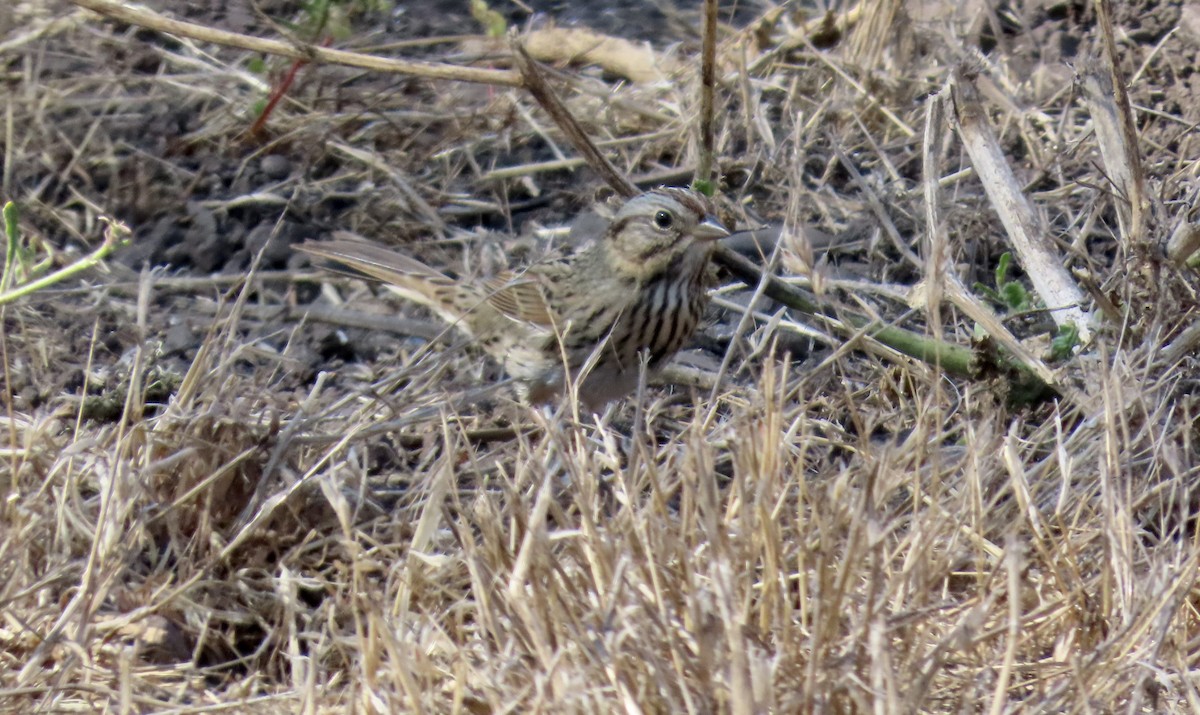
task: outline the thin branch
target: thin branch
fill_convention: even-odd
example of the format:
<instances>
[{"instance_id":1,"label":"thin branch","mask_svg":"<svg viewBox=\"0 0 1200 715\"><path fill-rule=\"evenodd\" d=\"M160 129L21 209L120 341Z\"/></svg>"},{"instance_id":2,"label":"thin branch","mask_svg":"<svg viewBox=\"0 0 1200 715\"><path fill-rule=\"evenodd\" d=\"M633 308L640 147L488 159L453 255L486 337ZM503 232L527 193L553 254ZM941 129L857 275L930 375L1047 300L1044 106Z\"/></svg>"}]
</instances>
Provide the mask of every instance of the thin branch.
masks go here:
<instances>
[{"instance_id":1,"label":"thin branch","mask_svg":"<svg viewBox=\"0 0 1200 715\"><path fill-rule=\"evenodd\" d=\"M404 74L428 78L515 87L522 87L521 77L512 71L474 68L437 63L395 59L321 47L255 37L172 19L147 9L133 6L114 0L71 0L74 4L113 19L176 36L306 61L345 65L387 73Z\"/></svg>"},{"instance_id":2,"label":"thin branch","mask_svg":"<svg viewBox=\"0 0 1200 715\"><path fill-rule=\"evenodd\" d=\"M715 189L714 160L715 133L714 122L714 100L716 79L715 75L716 35L718 0L705 0L702 53L700 78L701 84L699 122L700 120L700 145L698 166L695 177L696 182L714 182L709 185Z\"/></svg>"},{"instance_id":3,"label":"thin branch","mask_svg":"<svg viewBox=\"0 0 1200 715\"><path fill-rule=\"evenodd\" d=\"M639 189L620 172L599 150L547 84L535 61L530 58L515 33L510 35L510 42L515 60L525 86L551 118L595 171L616 191L627 198L640 193Z\"/></svg>"}]
</instances>

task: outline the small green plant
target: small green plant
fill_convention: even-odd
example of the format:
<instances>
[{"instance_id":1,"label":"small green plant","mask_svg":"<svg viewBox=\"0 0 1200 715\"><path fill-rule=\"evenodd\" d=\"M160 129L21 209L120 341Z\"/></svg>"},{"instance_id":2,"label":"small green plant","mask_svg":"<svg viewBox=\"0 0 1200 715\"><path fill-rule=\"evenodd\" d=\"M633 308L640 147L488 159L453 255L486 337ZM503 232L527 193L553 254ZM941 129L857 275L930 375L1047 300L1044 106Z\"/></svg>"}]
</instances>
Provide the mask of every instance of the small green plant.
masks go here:
<instances>
[{"instance_id":1,"label":"small green plant","mask_svg":"<svg viewBox=\"0 0 1200 715\"><path fill-rule=\"evenodd\" d=\"M975 290L1005 309L1007 313L1011 315L1033 311L1037 309L1029 292L1020 282L1009 280L1008 274L1012 261L1011 253L1006 252L1001 256L994 273L996 286L994 289L979 283L975 283ZM1074 354L1075 348L1081 344L1078 328L1072 324L1059 327L1057 334L1052 338L1047 360L1057 362L1071 358ZM983 331L980 326L976 326L976 333L982 335Z\"/></svg>"},{"instance_id":2,"label":"small green plant","mask_svg":"<svg viewBox=\"0 0 1200 715\"><path fill-rule=\"evenodd\" d=\"M301 6L302 19L298 22L281 22L299 41L328 48L335 41L349 38L353 31L350 21L351 16L357 13L380 13L391 12L392 0L304 0ZM274 109L295 83L299 72L309 61L305 59L297 59L292 61L287 71L276 81L268 97L255 102L251 110L257 118L248 132L252 136L258 136L263 130ZM267 64L259 57L248 60L247 68L257 74L265 74Z\"/></svg>"},{"instance_id":3,"label":"small green plant","mask_svg":"<svg viewBox=\"0 0 1200 715\"><path fill-rule=\"evenodd\" d=\"M487 36L495 38L503 38L507 30L507 24L502 14L490 8L485 0L471 0L470 9L472 17L483 26Z\"/></svg>"},{"instance_id":4,"label":"small green plant","mask_svg":"<svg viewBox=\"0 0 1200 715\"><path fill-rule=\"evenodd\" d=\"M1020 282L1008 280L1008 273L1012 260L1012 254L1006 251L1000 258L994 273L996 289L993 289L977 282L974 289L1011 312L1020 312L1030 310L1033 306L1028 292Z\"/></svg>"},{"instance_id":5,"label":"small green plant","mask_svg":"<svg viewBox=\"0 0 1200 715\"><path fill-rule=\"evenodd\" d=\"M350 36L351 30L348 20L348 3L331 0L307 0L300 5L304 17L303 21L291 29L309 42L316 42L323 37L333 40L342 40Z\"/></svg>"},{"instance_id":6,"label":"small green plant","mask_svg":"<svg viewBox=\"0 0 1200 715\"><path fill-rule=\"evenodd\" d=\"M1050 361L1056 362L1068 359L1074 355L1075 348L1081 344L1078 328L1073 323L1059 327L1058 334L1051 340L1050 355Z\"/></svg>"},{"instance_id":7,"label":"small green plant","mask_svg":"<svg viewBox=\"0 0 1200 715\"><path fill-rule=\"evenodd\" d=\"M14 202L8 202L2 209L6 251L3 272L0 276L0 293L8 291L12 286L24 283L41 274L51 265L52 259L48 256L39 261L36 258L36 251L22 242L19 226L19 208Z\"/></svg>"},{"instance_id":8,"label":"small green plant","mask_svg":"<svg viewBox=\"0 0 1200 715\"><path fill-rule=\"evenodd\" d=\"M56 271L38 278L51 264L49 257L36 263L33 250L22 247L18 222L18 210L16 204L8 202L2 210L5 238L5 261L0 280L0 306L9 303L67 279L102 262L117 246L122 244L131 231L124 225L101 216L106 225L104 242L92 253Z\"/></svg>"}]
</instances>

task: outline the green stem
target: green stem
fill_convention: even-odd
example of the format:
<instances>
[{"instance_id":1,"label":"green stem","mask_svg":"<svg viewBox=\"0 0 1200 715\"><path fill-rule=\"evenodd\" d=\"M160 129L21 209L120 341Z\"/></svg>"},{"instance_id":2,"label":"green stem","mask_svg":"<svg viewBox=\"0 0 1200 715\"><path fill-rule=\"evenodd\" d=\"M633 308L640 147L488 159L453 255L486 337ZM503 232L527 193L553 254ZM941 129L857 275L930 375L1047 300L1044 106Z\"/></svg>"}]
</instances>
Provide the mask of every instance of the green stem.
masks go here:
<instances>
[{"instance_id":1,"label":"green stem","mask_svg":"<svg viewBox=\"0 0 1200 715\"><path fill-rule=\"evenodd\" d=\"M808 315L834 317L848 327L847 333L861 331L878 342L913 358L938 367L955 376L976 379L987 372L989 365L1010 380L1015 401L1033 401L1053 395L1055 389L1041 380L1025 365L1007 356L997 354L985 355L964 347L930 338L906 329L885 325L866 317L842 311L837 313L815 302L803 291L762 272L753 262L728 248L718 246L716 260L739 279L753 286L765 279L764 294L788 307Z\"/></svg>"},{"instance_id":2,"label":"green stem","mask_svg":"<svg viewBox=\"0 0 1200 715\"><path fill-rule=\"evenodd\" d=\"M105 233L105 240L97 249L90 254L55 272L14 289L0 293L0 306L14 301L87 270L98 264L108 256L128 233L128 229L118 223L110 223ZM5 215L7 221L7 205Z\"/></svg>"},{"instance_id":3,"label":"green stem","mask_svg":"<svg viewBox=\"0 0 1200 715\"><path fill-rule=\"evenodd\" d=\"M0 274L0 292L7 290L13 279L13 272L16 264L19 240L18 219L18 209L16 204L10 201L3 206L3 220L6 239L5 261L2 274Z\"/></svg>"}]
</instances>

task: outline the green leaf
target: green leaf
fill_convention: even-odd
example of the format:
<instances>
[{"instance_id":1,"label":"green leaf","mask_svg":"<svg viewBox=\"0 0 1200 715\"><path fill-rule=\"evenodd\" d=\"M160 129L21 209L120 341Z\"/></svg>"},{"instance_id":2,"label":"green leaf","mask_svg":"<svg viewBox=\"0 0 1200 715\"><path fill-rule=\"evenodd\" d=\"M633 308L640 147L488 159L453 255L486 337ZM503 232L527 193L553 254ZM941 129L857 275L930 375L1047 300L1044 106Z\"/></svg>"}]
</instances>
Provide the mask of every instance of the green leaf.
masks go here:
<instances>
[{"instance_id":1,"label":"green leaf","mask_svg":"<svg viewBox=\"0 0 1200 715\"><path fill-rule=\"evenodd\" d=\"M980 282L976 282L973 287L974 290L993 302L1000 305L1004 305L1005 301L996 291Z\"/></svg>"},{"instance_id":2,"label":"green leaf","mask_svg":"<svg viewBox=\"0 0 1200 715\"><path fill-rule=\"evenodd\" d=\"M320 20L329 11L330 4L329 0L308 0L302 4L303 11L309 15L311 20Z\"/></svg>"},{"instance_id":3,"label":"green leaf","mask_svg":"<svg viewBox=\"0 0 1200 715\"><path fill-rule=\"evenodd\" d=\"M713 196L715 192L715 185L711 180L703 179L697 179L692 182L692 189L709 197Z\"/></svg>"},{"instance_id":4,"label":"green leaf","mask_svg":"<svg viewBox=\"0 0 1200 715\"><path fill-rule=\"evenodd\" d=\"M472 17L484 27L487 36L497 38L503 37L507 30L507 24L502 14L491 9L485 0L471 0L470 7Z\"/></svg>"},{"instance_id":5,"label":"green leaf","mask_svg":"<svg viewBox=\"0 0 1200 715\"><path fill-rule=\"evenodd\" d=\"M1059 327L1058 335L1051 340L1050 359L1055 362L1068 359L1074 355L1074 350L1080 343L1079 332L1077 327L1073 323Z\"/></svg>"},{"instance_id":6,"label":"green leaf","mask_svg":"<svg viewBox=\"0 0 1200 715\"><path fill-rule=\"evenodd\" d=\"M1015 282L1009 282L1000 286L1000 293L1002 297L1002 302L1010 311L1015 312L1026 310L1029 306L1029 300L1028 293L1022 284Z\"/></svg>"},{"instance_id":7,"label":"green leaf","mask_svg":"<svg viewBox=\"0 0 1200 715\"><path fill-rule=\"evenodd\" d=\"M325 33L331 36L336 40L343 41L349 38L352 34L352 30L349 15L342 7L332 7L328 12L324 26Z\"/></svg>"},{"instance_id":8,"label":"green leaf","mask_svg":"<svg viewBox=\"0 0 1200 715\"><path fill-rule=\"evenodd\" d=\"M998 288L1002 288L1007 282L1007 275L1012 259L1012 253L1006 252L1001 255L995 271L995 283Z\"/></svg>"}]
</instances>

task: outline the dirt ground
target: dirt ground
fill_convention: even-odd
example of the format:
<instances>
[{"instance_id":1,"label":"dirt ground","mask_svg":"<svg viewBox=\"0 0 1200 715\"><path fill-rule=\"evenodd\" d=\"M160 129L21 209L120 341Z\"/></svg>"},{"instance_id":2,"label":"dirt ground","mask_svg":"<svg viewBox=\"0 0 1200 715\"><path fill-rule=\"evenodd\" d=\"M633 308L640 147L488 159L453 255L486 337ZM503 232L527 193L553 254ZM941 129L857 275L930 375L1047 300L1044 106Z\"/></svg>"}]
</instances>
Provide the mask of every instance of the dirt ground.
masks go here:
<instances>
[{"instance_id":1,"label":"dirt ground","mask_svg":"<svg viewBox=\"0 0 1200 715\"><path fill-rule=\"evenodd\" d=\"M717 265L715 299L692 345L642 391L598 416L522 406L501 386L501 369L432 315L378 286L316 268L292 246L350 232L410 254L455 277L484 276L569 246L572 221L612 194L526 90L276 56L103 17L59 0L0 7L1 200L18 206L23 263L14 285L84 258L102 244L107 218L128 227L128 239L91 268L8 302L1 287L5 501L0 506L0 711L229 712L1200 712L1200 592L1197 277L1187 244L1200 184L1200 3L1119 3L1107 38L1101 3L880 1L832 4L828 13L758 0L720 4L715 150L722 213L740 229L727 246L821 304L816 316ZM656 81L578 53L542 58L551 85L618 169L640 186L689 183L699 160L701 14L698 2L490 2L524 40L583 29L648 48ZM511 53L462 2L355 0L333 3L152 0L151 13L254 38L503 72ZM969 147L970 117L980 117L1030 209L1028 225L1052 260L1037 266L1022 252L996 179ZM1083 295L1087 339L1054 351L1061 309L1039 294L1043 275L1059 275ZM1134 148L1120 150L1123 107L1129 106ZM1112 56L1129 102L1105 84ZM925 342L898 348L881 324ZM1035 400L1015 386L1033 374Z\"/></svg>"}]
</instances>

